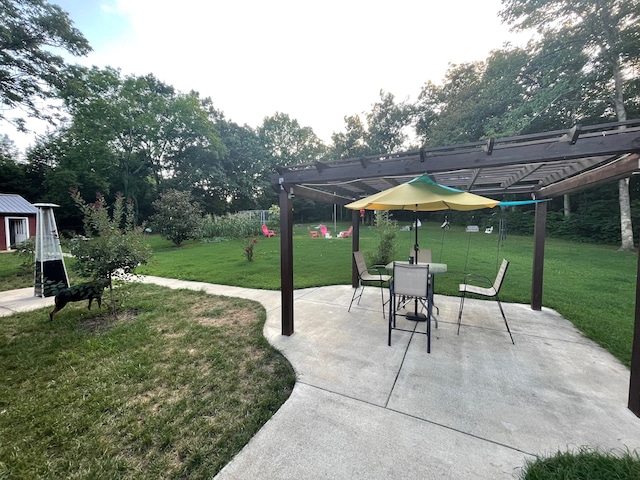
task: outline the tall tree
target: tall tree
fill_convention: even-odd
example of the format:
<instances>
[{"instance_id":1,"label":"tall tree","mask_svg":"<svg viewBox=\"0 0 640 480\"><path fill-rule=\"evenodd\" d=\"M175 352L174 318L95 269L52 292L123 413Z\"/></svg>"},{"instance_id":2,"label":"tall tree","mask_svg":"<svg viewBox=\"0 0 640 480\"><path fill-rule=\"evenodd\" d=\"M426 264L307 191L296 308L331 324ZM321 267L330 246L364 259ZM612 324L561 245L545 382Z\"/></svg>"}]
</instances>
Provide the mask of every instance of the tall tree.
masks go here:
<instances>
[{"instance_id":1,"label":"tall tree","mask_svg":"<svg viewBox=\"0 0 640 480\"><path fill-rule=\"evenodd\" d=\"M394 95L390 93L380 90L380 100L372 105L372 109L366 116L368 127L366 137L367 143L370 149L376 153L393 153L403 149L406 145L408 138L407 131L411 123L412 113L412 109L407 102L402 102L396 103Z\"/></svg>"},{"instance_id":2,"label":"tall tree","mask_svg":"<svg viewBox=\"0 0 640 480\"><path fill-rule=\"evenodd\" d=\"M18 153L15 144L11 141L7 135L0 135L0 192L5 193L11 193L23 195L26 191L25 184L25 178L24 165L17 163Z\"/></svg>"},{"instance_id":3,"label":"tall tree","mask_svg":"<svg viewBox=\"0 0 640 480\"><path fill-rule=\"evenodd\" d=\"M275 171L272 158L270 153L261 141L257 132L248 126L241 126L231 121L226 120L223 113L212 109L211 115L214 120L221 140L225 147L225 153L221 161L221 166L227 179L227 183L219 183L218 188L226 188L224 197L227 201L217 209L208 210L219 214L231 211L262 209L268 209L273 203L277 203L277 198L271 186L271 176Z\"/></svg>"},{"instance_id":4,"label":"tall tree","mask_svg":"<svg viewBox=\"0 0 640 480\"><path fill-rule=\"evenodd\" d=\"M65 166L74 160L95 162L97 171L109 180L111 192L120 191L135 202L137 211L145 216L151 213L151 203L163 189L180 187L184 191L205 190L212 186L211 178L219 173L219 160L224 150L213 123L197 93L182 94L150 75L142 77L130 76L122 78L119 71L111 68L106 69L74 67L72 71L74 80L61 93L71 117L70 125L63 131L70 152L64 158Z\"/></svg>"},{"instance_id":5,"label":"tall tree","mask_svg":"<svg viewBox=\"0 0 640 480\"><path fill-rule=\"evenodd\" d=\"M508 120L511 111L519 107L526 99L526 90L521 78L521 74L528 61L528 56L525 50L510 48L492 52L486 61L455 65L451 65L441 86L428 82L422 88L415 109L416 132L426 145L437 146L477 141L485 138L513 134L512 130L519 127L517 122Z\"/></svg>"},{"instance_id":6,"label":"tall tree","mask_svg":"<svg viewBox=\"0 0 640 480\"><path fill-rule=\"evenodd\" d=\"M372 105L371 111L363 114L364 122L360 115L344 116L345 132L332 133L332 141L331 158L350 158L368 155L393 153L407 148L408 132L412 122L413 106L405 102L396 103L394 95L380 89L380 100Z\"/></svg>"},{"instance_id":7,"label":"tall tree","mask_svg":"<svg viewBox=\"0 0 640 480\"><path fill-rule=\"evenodd\" d=\"M265 117L262 124L258 129L258 135L263 145L270 153L273 160L272 168L278 165L288 165L314 162L322 159L326 153L327 149L323 142L318 138L310 127L301 127L297 119L292 119L286 114L278 112L270 117Z\"/></svg>"},{"instance_id":8,"label":"tall tree","mask_svg":"<svg viewBox=\"0 0 640 480\"><path fill-rule=\"evenodd\" d=\"M28 116L52 120L51 110L42 108L41 101L55 97L55 91L64 85L64 74L65 60L55 52L61 50L77 56L85 55L92 50L80 31L75 28L67 13L58 6L50 4L44 0L0 0L0 105L0 120L8 120L20 129L25 129L25 118L19 115L8 119L8 110L25 109Z\"/></svg>"},{"instance_id":9,"label":"tall tree","mask_svg":"<svg viewBox=\"0 0 640 480\"><path fill-rule=\"evenodd\" d=\"M503 0L504 8L500 15L516 30L535 28L543 41L561 45L567 56L584 59L582 70L591 81L590 86L599 93L599 100L608 102L612 109L612 116L621 122L627 119L625 98L629 91L637 88L638 80L632 73L640 62L640 0L517 0ZM619 181L621 224L622 250L633 250L634 246L629 197L629 179Z\"/></svg>"},{"instance_id":10,"label":"tall tree","mask_svg":"<svg viewBox=\"0 0 640 480\"><path fill-rule=\"evenodd\" d=\"M367 143L367 130L365 125L359 115L344 116L345 128L345 132L334 132L331 137L332 141L332 148L331 157L336 158L353 158L381 152L374 152Z\"/></svg>"}]
</instances>

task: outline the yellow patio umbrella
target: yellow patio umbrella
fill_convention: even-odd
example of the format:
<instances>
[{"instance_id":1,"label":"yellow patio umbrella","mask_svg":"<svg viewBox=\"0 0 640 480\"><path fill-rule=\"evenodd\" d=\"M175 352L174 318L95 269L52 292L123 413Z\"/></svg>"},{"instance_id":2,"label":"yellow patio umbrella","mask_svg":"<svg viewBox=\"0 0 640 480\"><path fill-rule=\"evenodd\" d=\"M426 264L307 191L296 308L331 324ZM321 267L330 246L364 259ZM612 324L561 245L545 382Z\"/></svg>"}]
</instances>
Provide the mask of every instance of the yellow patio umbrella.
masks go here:
<instances>
[{"instance_id":1,"label":"yellow patio umbrella","mask_svg":"<svg viewBox=\"0 0 640 480\"><path fill-rule=\"evenodd\" d=\"M450 209L464 211L495 207L499 201L466 192L438 184L427 174L412 179L408 182L370 196L345 205L346 208L356 210L410 210L415 212L422 211L438 211ZM418 253L418 235L416 227L415 240L415 248Z\"/></svg>"}]
</instances>

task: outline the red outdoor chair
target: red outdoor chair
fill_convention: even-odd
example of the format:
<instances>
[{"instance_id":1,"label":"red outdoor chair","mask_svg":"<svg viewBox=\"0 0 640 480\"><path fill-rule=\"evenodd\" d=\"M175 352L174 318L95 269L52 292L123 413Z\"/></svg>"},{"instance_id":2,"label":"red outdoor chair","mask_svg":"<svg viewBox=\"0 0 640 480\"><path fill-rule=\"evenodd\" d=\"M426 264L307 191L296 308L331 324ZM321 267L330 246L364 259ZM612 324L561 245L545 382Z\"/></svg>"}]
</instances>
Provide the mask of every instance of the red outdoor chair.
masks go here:
<instances>
[{"instance_id":1,"label":"red outdoor chair","mask_svg":"<svg viewBox=\"0 0 640 480\"><path fill-rule=\"evenodd\" d=\"M349 226L351 227L346 231L341 231L338 235L338 237L343 238L350 238L351 234L353 230L353 226Z\"/></svg>"},{"instance_id":2,"label":"red outdoor chair","mask_svg":"<svg viewBox=\"0 0 640 480\"><path fill-rule=\"evenodd\" d=\"M269 230L266 225L262 225L262 231L264 236L271 237L275 235L275 233L273 230Z\"/></svg>"}]
</instances>

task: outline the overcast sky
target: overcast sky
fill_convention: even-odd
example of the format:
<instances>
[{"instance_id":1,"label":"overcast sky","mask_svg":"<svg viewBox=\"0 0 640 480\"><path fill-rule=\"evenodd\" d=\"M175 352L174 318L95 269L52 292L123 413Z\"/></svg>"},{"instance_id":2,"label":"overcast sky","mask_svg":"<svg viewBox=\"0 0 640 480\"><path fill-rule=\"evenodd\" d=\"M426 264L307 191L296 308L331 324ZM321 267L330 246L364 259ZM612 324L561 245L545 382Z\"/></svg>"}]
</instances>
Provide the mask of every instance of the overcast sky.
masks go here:
<instances>
[{"instance_id":1,"label":"overcast sky","mask_svg":"<svg viewBox=\"0 0 640 480\"><path fill-rule=\"evenodd\" d=\"M50 0L69 12L71 19L89 41L94 50L89 56L75 60L80 64L119 67L123 74L153 75L183 92L197 90L203 97L208 95L229 120L254 127L260 125L265 117L281 111L308 127L328 143L332 133L343 130L345 116L367 112L378 99L380 90L392 93L399 100L415 100L425 82L441 83L448 65L486 59L491 50L501 48L506 41L524 46L527 36L515 36L499 20L500 0L397 0L382 2L375 0L180 0ZM22 149L31 141L10 135Z\"/></svg>"}]
</instances>

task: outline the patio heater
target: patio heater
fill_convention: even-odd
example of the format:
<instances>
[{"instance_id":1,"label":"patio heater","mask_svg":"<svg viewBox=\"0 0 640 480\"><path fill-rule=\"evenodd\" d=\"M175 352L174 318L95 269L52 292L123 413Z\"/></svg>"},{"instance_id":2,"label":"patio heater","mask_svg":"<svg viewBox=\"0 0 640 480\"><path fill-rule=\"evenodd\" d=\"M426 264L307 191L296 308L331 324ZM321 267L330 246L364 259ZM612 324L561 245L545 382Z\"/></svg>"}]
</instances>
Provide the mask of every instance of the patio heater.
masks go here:
<instances>
[{"instance_id":1,"label":"patio heater","mask_svg":"<svg viewBox=\"0 0 640 480\"><path fill-rule=\"evenodd\" d=\"M69 283L53 211L59 205L48 203L37 203L33 205L37 208L36 229L34 281L34 296L44 297L55 296L59 290L69 287Z\"/></svg>"}]
</instances>

